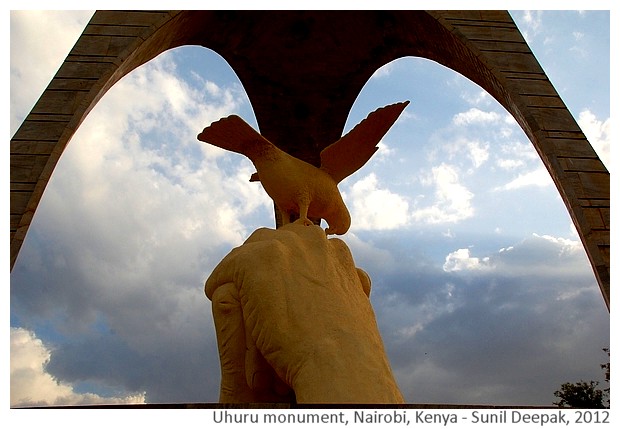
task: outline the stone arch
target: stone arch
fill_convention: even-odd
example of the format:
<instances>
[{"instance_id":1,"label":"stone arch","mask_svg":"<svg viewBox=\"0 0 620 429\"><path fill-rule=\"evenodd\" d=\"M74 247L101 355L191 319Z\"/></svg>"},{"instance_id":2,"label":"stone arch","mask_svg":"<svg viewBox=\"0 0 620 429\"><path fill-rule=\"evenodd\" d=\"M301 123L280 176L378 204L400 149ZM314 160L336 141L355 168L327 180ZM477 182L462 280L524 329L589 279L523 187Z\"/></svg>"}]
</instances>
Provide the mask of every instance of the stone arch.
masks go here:
<instances>
[{"instance_id":1,"label":"stone arch","mask_svg":"<svg viewBox=\"0 0 620 429\"><path fill-rule=\"evenodd\" d=\"M535 58L507 11L97 11L49 85L11 141L11 268L14 263L42 194L57 162L73 133L103 94L123 76L168 49L184 45L202 45L217 52L232 66L247 91L262 133L273 142L291 154L314 164L318 164L320 150L340 136L350 108L362 87L376 69L398 57L415 56L433 60L462 74L486 90L512 114L530 139L551 175L583 242L606 303L609 309L610 217L609 174Z\"/></svg>"}]
</instances>

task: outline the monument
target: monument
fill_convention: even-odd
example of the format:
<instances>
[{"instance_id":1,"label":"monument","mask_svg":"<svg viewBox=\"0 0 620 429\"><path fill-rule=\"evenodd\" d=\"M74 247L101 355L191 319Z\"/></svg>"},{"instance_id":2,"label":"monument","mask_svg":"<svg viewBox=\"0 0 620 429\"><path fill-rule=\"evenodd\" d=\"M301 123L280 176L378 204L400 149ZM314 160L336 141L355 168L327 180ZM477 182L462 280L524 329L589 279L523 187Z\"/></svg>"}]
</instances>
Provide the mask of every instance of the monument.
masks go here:
<instances>
[{"instance_id":1,"label":"monument","mask_svg":"<svg viewBox=\"0 0 620 429\"><path fill-rule=\"evenodd\" d=\"M270 402L384 404L402 403L403 399L392 373L369 299L370 279L364 271L356 267L352 255L345 243L338 238L328 239L322 227L299 220L276 229L259 228L240 246L227 255L214 270L205 285L206 295L211 298L222 371L220 403L253 403Z\"/></svg>"},{"instance_id":2,"label":"monument","mask_svg":"<svg viewBox=\"0 0 620 429\"><path fill-rule=\"evenodd\" d=\"M609 174L542 69L507 11L462 11L97 11L44 93L11 140L10 238L12 268L51 174L76 129L106 91L127 74L166 50L185 45L199 45L216 51L232 66L247 92L261 130L261 135L233 116L201 132L201 138L211 143L249 139L251 146L286 160L289 166L283 175L265 165L253 152L241 149L256 165L259 179L276 204L276 229L259 229L220 262L205 285L206 294L212 300L222 366L221 401L232 402L297 401L306 403L319 402L396 403L403 401L390 370L369 302L370 278L356 266L348 247L338 238L330 238L316 222L323 217L328 223L327 233L343 234L351 221L335 185L371 157L379 137L372 137L353 163L335 168L332 159L341 159L339 139L351 106L365 83L379 67L404 56L425 57L462 74L487 91L515 118L536 149L551 176L581 238L608 309L610 304L610 207ZM396 104L370 114L367 124L386 114L388 118L375 127L382 136L406 105ZM341 141L354 140L368 132L363 122ZM300 177L289 172L305 171Z\"/></svg>"},{"instance_id":3,"label":"monument","mask_svg":"<svg viewBox=\"0 0 620 429\"><path fill-rule=\"evenodd\" d=\"M258 171L251 177L261 181L280 214L284 224L277 230L263 228L254 232L243 245L235 249L219 264L206 282L205 293L211 299L222 372L220 402L287 402L293 400L303 403L402 403L403 399L390 368L369 299L371 281L366 272L356 267L349 249L342 240L326 238L328 234L345 234L349 228L351 219L336 184L363 166L376 151L380 140L409 103L404 101L376 110L344 136L321 151L321 166L317 168L280 150L237 116L230 116L212 124L197 136L199 140L248 156ZM324 218L330 226L324 231L315 223Z\"/></svg>"}]
</instances>

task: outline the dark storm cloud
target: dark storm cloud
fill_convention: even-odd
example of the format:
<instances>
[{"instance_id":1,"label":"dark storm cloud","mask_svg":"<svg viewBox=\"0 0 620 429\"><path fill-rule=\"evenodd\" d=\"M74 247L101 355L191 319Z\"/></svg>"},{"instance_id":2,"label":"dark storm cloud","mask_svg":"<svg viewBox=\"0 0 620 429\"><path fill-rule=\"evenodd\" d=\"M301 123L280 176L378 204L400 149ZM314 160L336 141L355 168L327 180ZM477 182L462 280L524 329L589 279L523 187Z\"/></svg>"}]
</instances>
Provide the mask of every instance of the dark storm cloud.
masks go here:
<instances>
[{"instance_id":1,"label":"dark storm cloud","mask_svg":"<svg viewBox=\"0 0 620 429\"><path fill-rule=\"evenodd\" d=\"M372 301L391 362L407 400L414 403L551 404L554 390L562 383L577 378L600 379L598 365L605 357L599 349L609 344L609 320L591 271L581 249L573 242L535 236L489 255L469 255L469 269L446 272L440 259L433 261L420 251L403 247L383 248L378 234L370 247L362 239L348 240L357 263L369 272L373 279ZM198 279L182 294L175 288L161 287L161 280L150 277L128 286L127 290L113 287L114 275L95 281L84 272L88 267L55 265L47 259L60 259L58 245L51 249L42 238L36 250L28 250L27 255L33 264L27 268L23 266L13 274L20 288L13 291L12 303L16 314L30 315L23 320L53 320L60 332L73 333L75 338L56 344L48 369L51 375L68 382L96 381L106 386L121 386L129 392L146 391L149 402L217 402L219 365L208 300L203 295ZM51 267L43 277L36 266ZM413 233L401 232L402 244ZM149 282L155 282L161 289L154 289ZM448 247L438 239L438 247Z\"/></svg>"},{"instance_id":2,"label":"dark storm cloud","mask_svg":"<svg viewBox=\"0 0 620 429\"><path fill-rule=\"evenodd\" d=\"M563 382L584 379L603 380L599 366L606 358L601 349L609 345L609 317L591 270L581 247L577 242L546 237L532 236L507 249L470 261L470 269L448 272L439 264L434 265L408 257L406 247L392 257L400 263L371 266L369 272L373 273L373 301L379 325L395 372L408 401L417 403L494 404L550 405L556 399L552 394ZM370 258L361 255L358 259L370 262Z\"/></svg>"},{"instance_id":3,"label":"dark storm cloud","mask_svg":"<svg viewBox=\"0 0 620 429\"><path fill-rule=\"evenodd\" d=\"M159 212L160 225L144 225L123 214L134 210L131 206L115 205L98 206L94 211L80 203L89 192L74 186L80 193L65 194L51 187L40 205L35 225L31 230L11 276L11 305L14 323L41 332L52 352L47 372L61 382L88 383L127 392L145 392L148 402L216 402L219 390L219 363L209 303L202 289L209 270L231 248L215 233L187 237L168 228L164 214ZM73 172L61 170L56 178L61 182ZM152 238L157 234L165 236L160 245Z\"/></svg>"},{"instance_id":4,"label":"dark storm cloud","mask_svg":"<svg viewBox=\"0 0 620 429\"><path fill-rule=\"evenodd\" d=\"M113 333L104 335L93 334L84 339L64 344L55 350L46 369L56 378L64 382L77 383L87 381L128 392L146 392L146 401L152 403L172 403L217 402L219 389L219 364L215 342L209 334L199 337L188 337L179 331L180 340L161 338L161 348L146 353L126 342L118 335Z\"/></svg>"},{"instance_id":5,"label":"dark storm cloud","mask_svg":"<svg viewBox=\"0 0 620 429\"><path fill-rule=\"evenodd\" d=\"M146 399L150 402L216 402L219 390L219 364L209 303L202 290L203 279L197 280L186 291L164 287L153 278L140 283L115 284L114 273L97 283L83 273L89 268L75 264L55 266L47 260L57 258L59 253L68 255L72 249L50 249L42 240L35 249L29 249L23 254L47 267L44 274L32 267L18 266L13 274L11 304L13 311L23 326L38 327L51 338L51 357L46 371L60 382L88 382L129 392L147 392Z\"/></svg>"}]
</instances>

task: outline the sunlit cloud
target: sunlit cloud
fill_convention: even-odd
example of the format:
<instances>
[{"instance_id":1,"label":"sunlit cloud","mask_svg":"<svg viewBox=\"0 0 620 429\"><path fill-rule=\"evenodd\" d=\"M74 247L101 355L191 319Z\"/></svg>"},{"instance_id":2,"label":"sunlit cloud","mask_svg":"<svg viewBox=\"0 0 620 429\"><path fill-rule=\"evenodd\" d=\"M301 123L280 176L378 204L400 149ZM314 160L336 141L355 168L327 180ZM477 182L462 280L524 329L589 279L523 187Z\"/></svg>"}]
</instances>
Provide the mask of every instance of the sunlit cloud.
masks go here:
<instances>
[{"instance_id":1,"label":"sunlit cloud","mask_svg":"<svg viewBox=\"0 0 620 429\"><path fill-rule=\"evenodd\" d=\"M520 159L497 159L496 164L501 168L507 170L511 170L516 169L525 165L524 161Z\"/></svg>"},{"instance_id":2,"label":"sunlit cloud","mask_svg":"<svg viewBox=\"0 0 620 429\"><path fill-rule=\"evenodd\" d=\"M481 259L470 255L470 249L466 248L462 249L459 249L447 255L443 267L443 271L449 272L467 270L478 270L490 268L489 262L491 258L485 257Z\"/></svg>"},{"instance_id":3,"label":"sunlit cloud","mask_svg":"<svg viewBox=\"0 0 620 429\"><path fill-rule=\"evenodd\" d=\"M58 301L35 317L54 319L63 314L55 326L68 334L78 333L89 338L83 345L63 345L49 370L60 379L70 380L83 365L78 356L92 347L87 343L102 325L114 333L103 338L112 340L109 349L113 356L120 343L130 355L150 354L159 358L144 363L143 368L160 365L157 359L175 360L178 347L168 347L171 342L179 341L200 349L195 354L211 351L211 355L201 356L203 362L216 359L214 334L208 311L209 303L201 290L208 273L223 256L223 250L242 244L260 215L273 210L271 201L258 183L248 182L253 170L250 161L198 141L195 136L211 122L239 110L248 100L237 84L224 87L203 79L202 86L194 87L175 75L175 51L160 56L126 76L105 95L84 121L63 153L39 207L29 235L42 242L34 247L24 246L20 256L33 261L55 259L54 264L37 272L37 264L29 265L28 272L37 279L52 277L59 283L50 299ZM189 370L186 365L155 380L151 377L132 382L155 400L165 401L168 396L198 395L201 387L159 390L158 383L171 383ZM31 397L38 402L69 404L81 401L102 402L97 397L73 398L68 387L56 396L47 390L48 399ZM121 354L117 359L107 359L126 380L115 380L126 388L133 374L119 362ZM196 369L191 371L207 389L207 396L215 391L216 380L208 380ZM40 299L31 297L15 303L38 308L45 306Z\"/></svg>"},{"instance_id":4,"label":"sunlit cloud","mask_svg":"<svg viewBox=\"0 0 620 429\"><path fill-rule=\"evenodd\" d=\"M391 74L394 68L395 64L395 62L390 62L377 69L373 74L370 79L377 79L387 77Z\"/></svg>"},{"instance_id":5,"label":"sunlit cloud","mask_svg":"<svg viewBox=\"0 0 620 429\"><path fill-rule=\"evenodd\" d=\"M601 160L608 170L611 170L611 155L610 150L611 136L611 122L609 118L603 121L598 119L590 110L585 110L580 113L577 122Z\"/></svg>"},{"instance_id":6,"label":"sunlit cloud","mask_svg":"<svg viewBox=\"0 0 620 429\"><path fill-rule=\"evenodd\" d=\"M523 11L523 17L522 21L526 25L522 28L520 28L521 32L528 43L532 43L533 38L538 34L543 25L542 21L543 11L528 11Z\"/></svg>"},{"instance_id":7,"label":"sunlit cloud","mask_svg":"<svg viewBox=\"0 0 620 429\"><path fill-rule=\"evenodd\" d=\"M489 158L489 144L476 141L468 141L465 147L467 148L467 156L471 161L474 168L480 168Z\"/></svg>"},{"instance_id":8,"label":"sunlit cloud","mask_svg":"<svg viewBox=\"0 0 620 429\"><path fill-rule=\"evenodd\" d=\"M459 160L457 161L464 165L463 160L470 160L472 170L470 172L481 167L490 157L489 144L475 139L469 139L465 137L459 137L454 140L449 142L445 142L441 147L441 151L447 155L449 160Z\"/></svg>"},{"instance_id":9,"label":"sunlit cloud","mask_svg":"<svg viewBox=\"0 0 620 429\"><path fill-rule=\"evenodd\" d=\"M393 156L397 153L397 149L389 146L382 140L377 144L378 150L372 159L379 162L384 161Z\"/></svg>"},{"instance_id":10,"label":"sunlit cloud","mask_svg":"<svg viewBox=\"0 0 620 429\"><path fill-rule=\"evenodd\" d=\"M517 141L509 141L509 142L501 145L500 148L499 153L496 157L495 164L502 169L507 170L514 170L523 167L527 167L534 164L540 165L541 161L532 144L528 142L525 143Z\"/></svg>"},{"instance_id":11,"label":"sunlit cloud","mask_svg":"<svg viewBox=\"0 0 620 429\"><path fill-rule=\"evenodd\" d=\"M492 97L490 96L488 92L484 90L480 90L472 94L468 93L466 94L462 94L461 98L462 98L468 103L475 106L488 105L493 101Z\"/></svg>"},{"instance_id":12,"label":"sunlit cloud","mask_svg":"<svg viewBox=\"0 0 620 429\"><path fill-rule=\"evenodd\" d=\"M11 135L15 132L55 73L81 33L84 27L92 15L94 11L75 11L68 13L64 11L51 11L35 10L21 11L13 10L10 15L11 23L10 75L12 87L19 87L19 91L11 91ZM53 43L48 42L53 39Z\"/></svg>"},{"instance_id":13,"label":"sunlit cloud","mask_svg":"<svg viewBox=\"0 0 620 429\"><path fill-rule=\"evenodd\" d=\"M537 29L541 26L542 22L542 12L540 11L533 11L527 10L523 12L524 16L524 20L530 27L534 29Z\"/></svg>"},{"instance_id":14,"label":"sunlit cloud","mask_svg":"<svg viewBox=\"0 0 620 429\"><path fill-rule=\"evenodd\" d=\"M569 265L566 261L582 262L585 257L585 252L581 241L573 239L533 233L530 237L525 238L521 242L499 249L495 252L481 257L473 256L470 248L461 248L449 253L446 257L443 266L444 272L459 272L466 273L483 272L487 274L494 272L500 275L516 276L521 275L531 275L537 272L541 276L559 275L564 269L564 275L569 275Z\"/></svg>"},{"instance_id":15,"label":"sunlit cloud","mask_svg":"<svg viewBox=\"0 0 620 429\"><path fill-rule=\"evenodd\" d=\"M468 156L471 160L473 164L474 168L479 168L483 164L489 159L489 155L488 144L481 143L477 141L471 141L467 143Z\"/></svg>"},{"instance_id":16,"label":"sunlit cloud","mask_svg":"<svg viewBox=\"0 0 620 429\"><path fill-rule=\"evenodd\" d=\"M502 115L492 111L483 111L477 108L472 108L468 110L468 111L456 114L451 121L456 125L465 125L485 123L496 122L500 121L502 119Z\"/></svg>"},{"instance_id":17,"label":"sunlit cloud","mask_svg":"<svg viewBox=\"0 0 620 429\"><path fill-rule=\"evenodd\" d=\"M541 167L536 170L521 174L517 177L504 185L495 188L496 191L505 191L514 190L526 187L534 186L539 187L545 187L553 185L553 182L548 172L544 167Z\"/></svg>"},{"instance_id":18,"label":"sunlit cloud","mask_svg":"<svg viewBox=\"0 0 620 429\"><path fill-rule=\"evenodd\" d=\"M10 328L10 403L11 407L66 405L122 404L137 404L145 402L145 393L131 394L120 397L105 397L92 393L78 393L71 384L60 382L46 371L46 366L50 359L52 352L33 332L20 328Z\"/></svg>"},{"instance_id":19,"label":"sunlit cloud","mask_svg":"<svg viewBox=\"0 0 620 429\"><path fill-rule=\"evenodd\" d=\"M443 162L441 165L432 168L430 173L422 178L422 184L426 186L430 186L434 187L434 199L430 205L425 207L415 209L411 215L414 220L431 224L448 223L455 223L473 216L474 210L472 200L475 195L459 182L459 174L456 168Z\"/></svg>"},{"instance_id":20,"label":"sunlit cloud","mask_svg":"<svg viewBox=\"0 0 620 429\"><path fill-rule=\"evenodd\" d=\"M353 220L352 229L379 230L392 229L401 227L407 224L409 217L409 204L405 198L384 188L380 187L376 174L372 173L353 184L345 195L345 199L351 210L351 215Z\"/></svg>"}]
</instances>

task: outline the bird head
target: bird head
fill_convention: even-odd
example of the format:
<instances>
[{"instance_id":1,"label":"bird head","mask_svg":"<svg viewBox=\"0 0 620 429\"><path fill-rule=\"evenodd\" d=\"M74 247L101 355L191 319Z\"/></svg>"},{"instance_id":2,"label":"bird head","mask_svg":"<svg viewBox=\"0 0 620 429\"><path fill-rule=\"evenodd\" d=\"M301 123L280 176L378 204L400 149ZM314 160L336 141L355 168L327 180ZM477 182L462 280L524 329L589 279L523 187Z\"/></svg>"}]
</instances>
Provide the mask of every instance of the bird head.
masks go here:
<instances>
[{"instance_id":1,"label":"bird head","mask_svg":"<svg viewBox=\"0 0 620 429\"><path fill-rule=\"evenodd\" d=\"M333 234L342 235L346 233L349 229L351 224L351 219L348 211L344 211L346 212L341 212L341 215L333 217L326 217L325 219L329 226L325 231L327 235Z\"/></svg>"}]
</instances>

